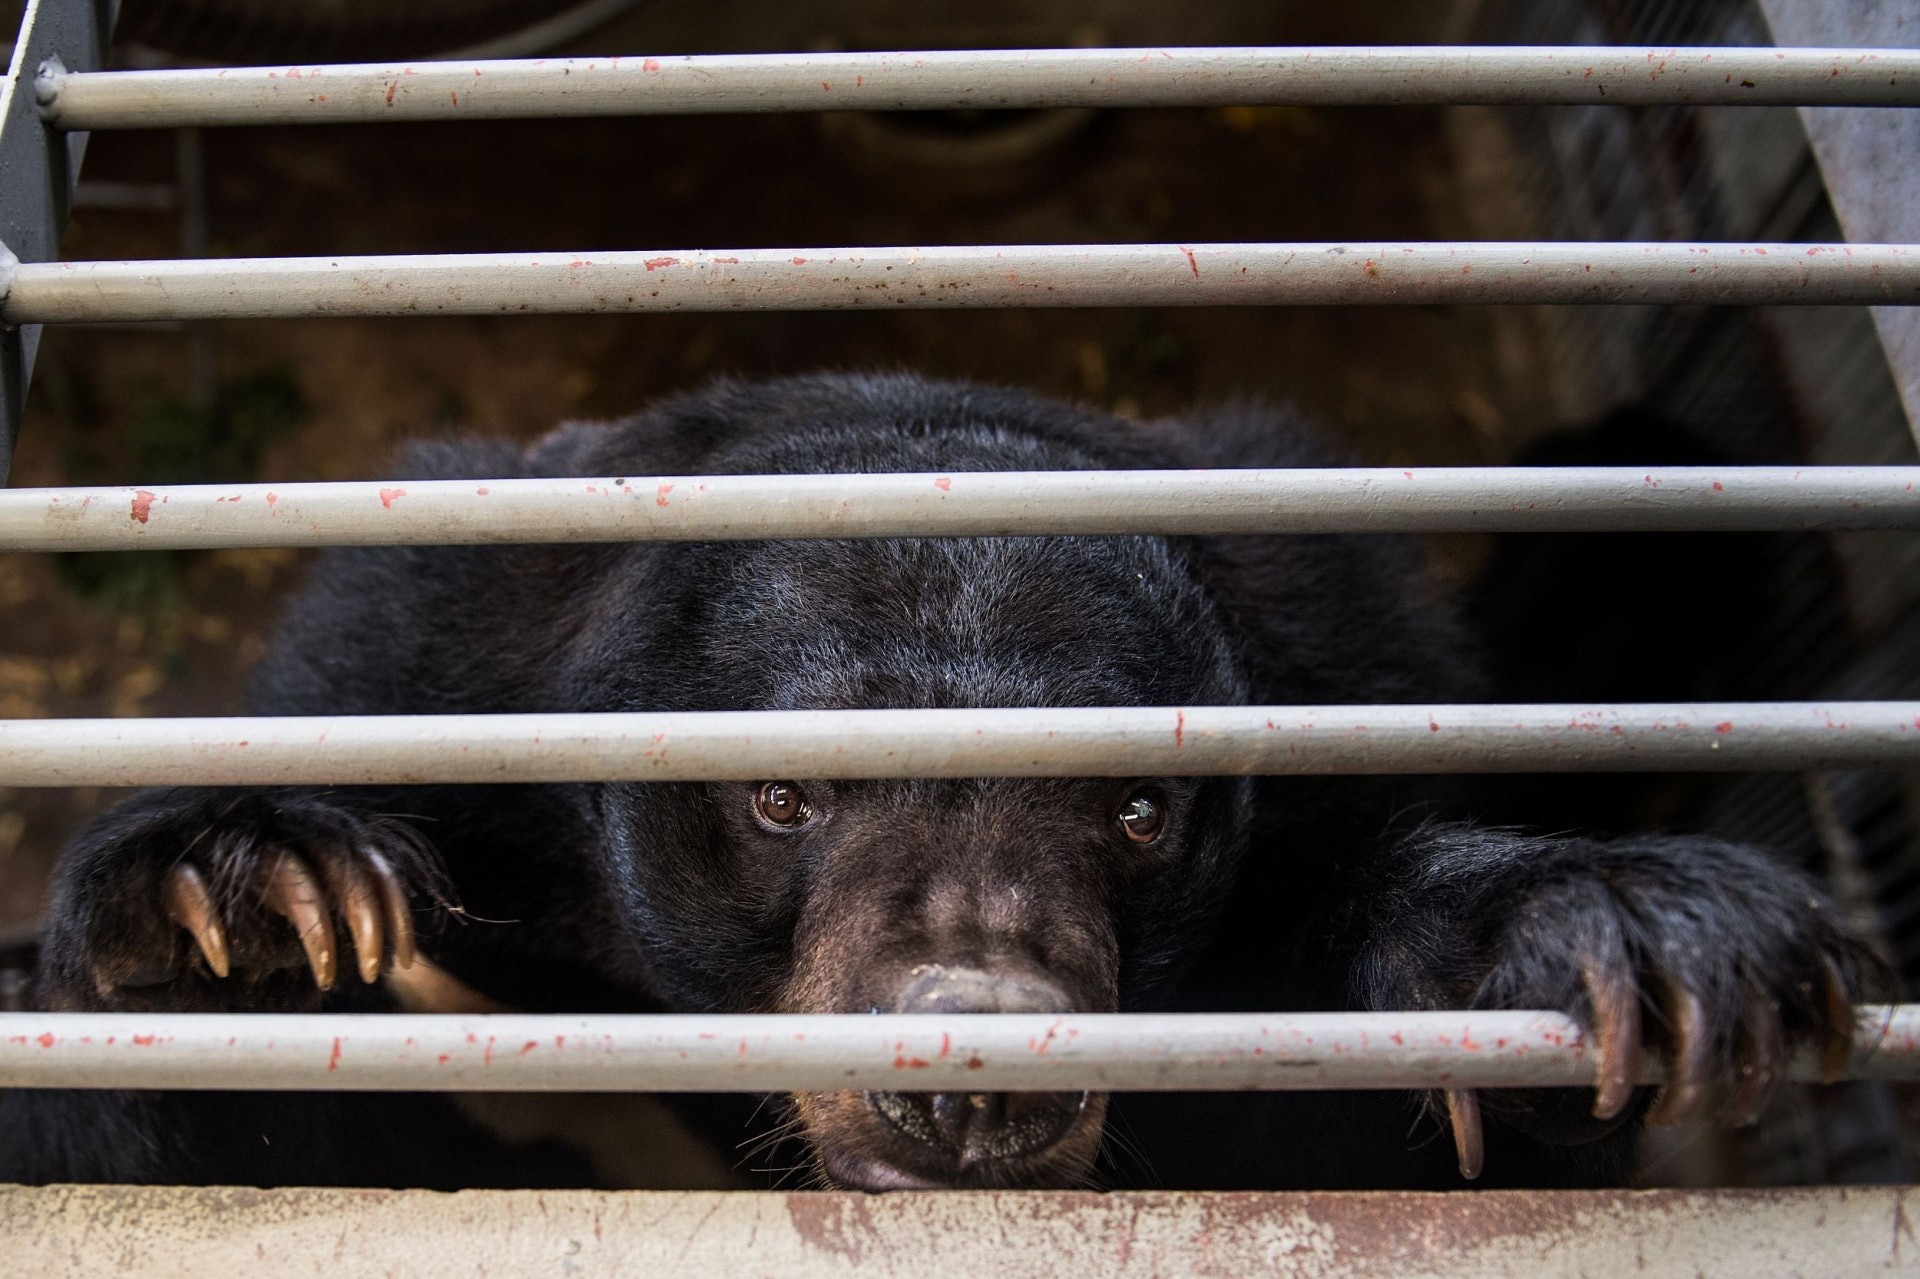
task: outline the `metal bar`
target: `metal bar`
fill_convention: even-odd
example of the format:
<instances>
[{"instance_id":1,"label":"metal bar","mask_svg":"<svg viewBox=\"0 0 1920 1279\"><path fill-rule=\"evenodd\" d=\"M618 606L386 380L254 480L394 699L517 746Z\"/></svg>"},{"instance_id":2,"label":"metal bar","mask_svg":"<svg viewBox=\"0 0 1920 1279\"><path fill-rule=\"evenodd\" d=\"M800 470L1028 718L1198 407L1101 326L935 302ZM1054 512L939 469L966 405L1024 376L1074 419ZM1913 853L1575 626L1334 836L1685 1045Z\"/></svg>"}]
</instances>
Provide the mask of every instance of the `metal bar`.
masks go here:
<instances>
[{"instance_id":1,"label":"metal bar","mask_svg":"<svg viewBox=\"0 0 1920 1279\"><path fill-rule=\"evenodd\" d=\"M85 73L100 65L119 0L29 0L23 10L4 86L0 84L0 298L6 293L15 261L39 262L56 258L86 142L85 132L58 133L40 117L33 80L48 63ZM37 324L0 326L0 485L6 481L41 333Z\"/></svg>"},{"instance_id":2,"label":"metal bar","mask_svg":"<svg viewBox=\"0 0 1920 1279\"><path fill-rule=\"evenodd\" d=\"M1920 50L1653 47L1392 46L985 50L620 57L158 70L45 76L38 87L45 112L59 128L122 128L434 119L800 111L1209 106L1249 104L1352 105L1449 104L1692 104L1920 106Z\"/></svg>"},{"instance_id":3,"label":"metal bar","mask_svg":"<svg viewBox=\"0 0 1920 1279\"><path fill-rule=\"evenodd\" d=\"M1920 760L1920 702L1880 702L913 709L317 717L0 720L0 786L279 785L587 782L942 777L1361 774L1501 772L1801 770L1909 766Z\"/></svg>"},{"instance_id":4,"label":"metal bar","mask_svg":"<svg viewBox=\"0 0 1920 1279\"><path fill-rule=\"evenodd\" d=\"M1350 469L673 476L0 490L0 552L362 545L1044 535L1199 535L1397 531L1674 531L1794 529L1920 529L1920 466L1851 467Z\"/></svg>"},{"instance_id":5,"label":"metal bar","mask_svg":"<svg viewBox=\"0 0 1920 1279\"><path fill-rule=\"evenodd\" d=\"M21 264L0 310L0 322L24 323L280 317L930 308L1497 303L1920 304L1920 245L1813 244L1432 242L1359 244L1268 243L879 247L179 260Z\"/></svg>"},{"instance_id":6,"label":"metal bar","mask_svg":"<svg viewBox=\"0 0 1920 1279\"><path fill-rule=\"evenodd\" d=\"M808 1092L835 1089L1190 1091L1592 1086L1596 1068L1576 1022L1557 1012L1476 1011L1404 1013L963 1015L398 1015L0 1013L0 1087L323 1090ZM1862 1008L1849 1078L1920 1080L1920 1005ZM1796 1080L1821 1079L1820 1061L1809 1052L1793 1066ZM1641 1063L1641 1082L1660 1083L1662 1066L1652 1054Z\"/></svg>"},{"instance_id":7,"label":"metal bar","mask_svg":"<svg viewBox=\"0 0 1920 1279\"><path fill-rule=\"evenodd\" d=\"M948 1279L957 1274L1012 1279L1286 1276L1292 1279L1570 1279L1631 1274L1643 1279L1827 1279L1920 1274L1912 1224L1920 1215L1920 1189L1867 1185L1751 1190L1195 1193L1191 1192L979 1191L861 1193L697 1191L468 1191L63 1185L0 1188L0 1245L16 1273L40 1279L96 1279L103 1273L161 1279L272 1272L279 1279L335 1279L343 1275L583 1274L618 1279L750 1273L787 1279Z\"/></svg>"}]
</instances>

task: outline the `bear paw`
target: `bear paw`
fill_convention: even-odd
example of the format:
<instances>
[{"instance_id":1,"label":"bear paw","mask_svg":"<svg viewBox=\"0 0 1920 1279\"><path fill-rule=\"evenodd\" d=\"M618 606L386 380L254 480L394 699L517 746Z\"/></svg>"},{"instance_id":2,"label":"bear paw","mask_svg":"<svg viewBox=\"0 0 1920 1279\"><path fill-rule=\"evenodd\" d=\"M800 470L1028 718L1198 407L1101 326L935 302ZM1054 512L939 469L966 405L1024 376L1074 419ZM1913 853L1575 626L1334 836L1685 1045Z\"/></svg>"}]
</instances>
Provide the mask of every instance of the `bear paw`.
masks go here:
<instances>
[{"instance_id":1,"label":"bear paw","mask_svg":"<svg viewBox=\"0 0 1920 1279\"><path fill-rule=\"evenodd\" d=\"M409 889L439 898L441 881L431 853L416 832L394 821L367 818L322 800L260 792L232 794L179 791L147 797L96 825L70 850L62 865L45 934L38 1001L48 1007L111 1009L291 1009L315 1003L349 963L369 985L391 967L411 967L418 950ZM351 942L351 957L341 952L341 934Z\"/></svg>"}]
</instances>

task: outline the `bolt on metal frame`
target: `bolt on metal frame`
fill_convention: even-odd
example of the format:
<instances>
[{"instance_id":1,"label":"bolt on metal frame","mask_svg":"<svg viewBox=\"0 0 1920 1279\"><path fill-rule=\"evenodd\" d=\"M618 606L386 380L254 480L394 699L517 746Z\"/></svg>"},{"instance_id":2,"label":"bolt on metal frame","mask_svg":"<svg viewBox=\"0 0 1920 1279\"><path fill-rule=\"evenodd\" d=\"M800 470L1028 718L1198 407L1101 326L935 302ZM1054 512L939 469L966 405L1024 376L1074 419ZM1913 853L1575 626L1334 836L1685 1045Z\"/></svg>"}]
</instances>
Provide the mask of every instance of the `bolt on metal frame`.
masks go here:
<instances>
[{"instance_id":1,"label":"bolt on metal frame","mask_svg":"<svg viewBox=\"0 0 1920 1279\"><path fill-rule=\"evenodd\" d=\"M87 128L693 112L1299 103L1647 103L1920 106L1920 51L1879 49L1420 48L1047 50L577 60L99 72L112 1L31 0L0 115L0 474L2 478L41 323L242 317L887 307L1485 303L1920 304L1920 244L1221 244L903 247L80 263L53 261ZM1868 767L1920 761L1920 703L1693 706L1239 707L114 721L0 722L0 785L237 784L912 775ZM499 481L41 491L0 494L0 545L17 549L738 537L1305 532L1405 529L1906 528L1917 525L1913 468L1809 467L1742 471L1502 470L955 476L660 477L602 482ZM95 1019L50 1014L0 1020L0 1083L268 1086L432 1086L437 1044L465 1069L526 1057L484 1086L579 1087L588 1076L636 1087L857 1087L943 1060L930 1036L979 1045L994 1087L1460 1087L1592 1080L1573 1024L1553 1013L1330 1014L1323 1017L1052 1018L1053 1035L1012 1016L896 1028L865 1019L738 1019L741 1065L718 1066L690 1019L458 1019L288 1017ZM1911 1077L1920 1006L1864 1017L1854 1074ZM557 1025L602 1046L577 1058L541 1048ZM1392 1036L1425 1029L1427 1043L1403 1053ZM1262 1034L1293 1045L1267 1063Z\"/></svg>"}]
</instances>

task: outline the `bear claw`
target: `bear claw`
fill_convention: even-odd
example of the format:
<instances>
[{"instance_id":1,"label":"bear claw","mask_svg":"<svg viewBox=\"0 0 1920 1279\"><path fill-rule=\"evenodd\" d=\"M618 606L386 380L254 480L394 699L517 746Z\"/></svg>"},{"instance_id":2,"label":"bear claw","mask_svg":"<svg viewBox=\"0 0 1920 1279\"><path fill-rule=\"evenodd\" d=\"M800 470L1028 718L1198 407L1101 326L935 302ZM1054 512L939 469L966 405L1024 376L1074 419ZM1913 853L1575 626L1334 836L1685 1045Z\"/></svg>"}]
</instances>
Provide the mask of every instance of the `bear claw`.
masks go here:
<instances>
[{"instance_id":1,"label":"bear claw","mask_svg":"<svg viewBox=\"0 0 1920 1279\"><path fill-rule=\"evenodd\" d=\"M211 971L221 979L230 975L231 965L225 931L203 878L194 866L182 862L169 873L166 886L168 917L192 935Z\"/></svg>"},{"instance_id":2,"label":"bear claw","mask_svg":"<svg viewBox=\"0 0 1920 1279\"><path fill-rule=\"evenodd\" d=\"M357 971L364 984L377 982L387 967L411 968L418 950L405 891L388 861L370 848L360 847L349 854L330 848L312 859L277 849L261 874L258 902L293 926L316 987L324 992L335 985L338 963L337 937L332 915L338 914L354 947ZM217 979L231 977L234 966L228 927L200 868L184 860L170 869L163 884L166 917L190 935L208 969Z\"/></svg>"}]
</instances>

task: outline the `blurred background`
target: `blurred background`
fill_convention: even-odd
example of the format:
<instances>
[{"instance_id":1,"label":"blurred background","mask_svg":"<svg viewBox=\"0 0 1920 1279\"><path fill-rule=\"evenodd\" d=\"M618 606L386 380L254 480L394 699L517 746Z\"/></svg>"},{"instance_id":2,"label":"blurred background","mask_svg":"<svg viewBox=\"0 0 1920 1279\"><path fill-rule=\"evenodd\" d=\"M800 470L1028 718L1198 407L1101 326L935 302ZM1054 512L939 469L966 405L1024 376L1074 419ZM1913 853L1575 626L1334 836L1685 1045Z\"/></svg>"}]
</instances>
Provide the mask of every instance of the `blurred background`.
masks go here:
<instances>
[{"instance_id":1,"label":"blurred background","mask_svg":"<svg viewBox=\"0 0 1920 1279\"><path fill-rule=\"evenodd\" d=\"M92 138L63 253L73 259L938 243L1433 239L1839 239L1842 233L1799 114L1789 109L1222 109L653 118L109 133ZM1370 464L1914 462L1913 436L1869 314L1853 309L1328 307L316 320L56 328L44 337L13 485L380 478L403 440L470 431L528 440L569 419L613 416L714 376L881 367L1012 384L1143 418L1243 396L1297 404ZM125 0L115 66L198 65L463 56L1081 45L1395 43L1765 44L1774 38L1755 0L1206 0L920 0L588 0ZM1920 697L1920 538L1858 536L1440 539L1432 558L1501 644L1512 699ZM236 714L280 597L302 570L300 551L0 557L0 717ZM1920 975L1920 856L1911 777L1853 773L1712 778L1580 778L1528 784L1541 812L1606 828L1700 828L1760 842L1825 876L1911 980ZM1655 1144L1644 1175L1649 1183L1912 1180L1901 1097L1884 1087L1842 1086L1787 1098L1759 1129L1729 1138L1686 1132ZM0 1002L19 997L48 869L66 839L116 797L100 790L0 791Z\"/></svg>"}]
</instances>

